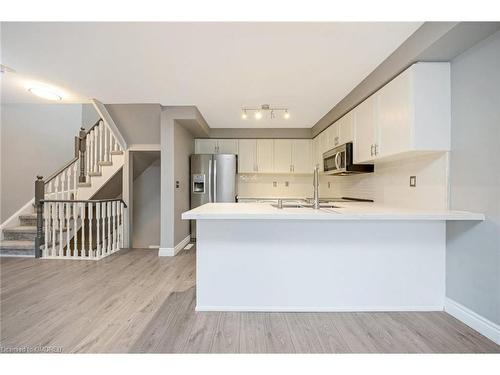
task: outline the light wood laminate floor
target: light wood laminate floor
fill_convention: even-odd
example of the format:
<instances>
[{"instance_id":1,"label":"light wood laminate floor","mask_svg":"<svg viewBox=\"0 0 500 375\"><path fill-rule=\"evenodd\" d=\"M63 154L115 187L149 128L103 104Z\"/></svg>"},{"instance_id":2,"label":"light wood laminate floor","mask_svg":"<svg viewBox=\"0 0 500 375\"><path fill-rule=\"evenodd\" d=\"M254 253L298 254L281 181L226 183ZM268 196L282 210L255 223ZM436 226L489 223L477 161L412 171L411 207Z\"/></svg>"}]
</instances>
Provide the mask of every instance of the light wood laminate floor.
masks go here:
<instances>
[{"instance_id":1,"label":"light wood laminate floor","mask_svg":"<svg viewBox=\"0 0 500 375\"><path fill-rule=\"evenodd\" d=\"M444 312L354 313L239 313L195 312L195 248L172 257L157 257L157 250L124 250L101 261L40 260L21 258L1 258L1 304L0 339L2 348L47 346L60 348L64 352L142 352L295 353L406 353L435 352L439 353L500 352L500 347Z\"/></svg>"}]
</instances>

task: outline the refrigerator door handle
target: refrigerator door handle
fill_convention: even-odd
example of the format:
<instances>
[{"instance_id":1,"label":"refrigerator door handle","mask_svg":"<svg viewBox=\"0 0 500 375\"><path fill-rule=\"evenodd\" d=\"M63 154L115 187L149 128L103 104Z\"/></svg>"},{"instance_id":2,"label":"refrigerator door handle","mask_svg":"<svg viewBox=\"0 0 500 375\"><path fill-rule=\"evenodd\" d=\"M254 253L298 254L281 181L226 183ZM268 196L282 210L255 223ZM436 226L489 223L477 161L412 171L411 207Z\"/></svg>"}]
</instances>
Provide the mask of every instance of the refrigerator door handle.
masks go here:
<instances>
[{"instance_id":1,"label":"refrigerator door handle","mask_svg":"<svg viewBox=\"0 0 500 375\"><path fill-rule=\"evenodd\" d=\"M217 162L215 158L214 160L214 171L213 175L214 179L213 188L214 186L213 193L213 197L214 195L213 202L217 202Z\"/></svg>"},{"instance_id":2,"label":"refrigerator door handle","mask_svg":"<svg viewBox=\"0 0 500 375\"><path fill-rule=\"evenodd\" d=\"M212 198L212 161L210 158L209 162L208 173L208 183L209 201L211 202L213 201Z\"/></svg>"}]
</instances>

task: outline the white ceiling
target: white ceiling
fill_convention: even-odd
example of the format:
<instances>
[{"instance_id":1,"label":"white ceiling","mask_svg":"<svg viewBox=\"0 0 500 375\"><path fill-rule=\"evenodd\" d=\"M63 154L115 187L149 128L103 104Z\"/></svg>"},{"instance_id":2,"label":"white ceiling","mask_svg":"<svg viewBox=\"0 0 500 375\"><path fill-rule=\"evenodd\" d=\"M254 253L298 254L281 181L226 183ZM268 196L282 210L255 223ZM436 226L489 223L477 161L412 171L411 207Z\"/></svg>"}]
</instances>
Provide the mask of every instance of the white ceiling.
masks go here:
<instances>
[{"instance_id":1,"label":"white ceiling","mask_svg":"<svg viewBox=\"0 0 500 375\"><path fill-rule=\"evenodd\" d=\"M27 80L43 81L60 87L65 93L65 102L76 102L96 98L105 103L159 103L163 105L196 105L211 127L311 127L416 30L422 23L332 23L1 23L1 62L17 71L2 75L2 102L36 102L41 101L26 91ZM241 120L241 106L259 106L261 103L290 108L291 119Z\"/></svg>"}]
</instances>

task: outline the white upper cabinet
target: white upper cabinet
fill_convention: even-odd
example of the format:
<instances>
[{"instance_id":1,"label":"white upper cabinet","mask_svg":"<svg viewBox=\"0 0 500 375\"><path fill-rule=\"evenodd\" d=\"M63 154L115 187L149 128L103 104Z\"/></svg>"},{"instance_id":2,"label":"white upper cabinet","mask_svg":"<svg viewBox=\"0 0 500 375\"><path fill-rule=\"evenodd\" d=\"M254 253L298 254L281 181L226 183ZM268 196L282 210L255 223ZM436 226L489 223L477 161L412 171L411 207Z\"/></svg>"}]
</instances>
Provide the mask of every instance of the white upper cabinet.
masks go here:
<instances>
[{"instance_id":1,"label":"white upper cabinet","mask_svg":"<svg viewBox=\"0 0 500 375\"><path fill-rule=\"evenodd\" d=\"M256 148L256 139L239 139L238 142L238 152L239 150L238 159L238 173L257 173Z\"/></svg>"},{"instance_id":2,"label":"white upper cabinet","mask_svg":"<svg viewBox=\"0 0 500 375\"><path fill-rule=\"evenodd\" d=\"M413 65L394 79L381 89L354 109L354 142L355 162L361 163L394 156L399 154L423 151L449 151L450 147L450 68L449 63L418 63Z\"/></svg>"},{"instance_id":3,"label":"white upper cabinet","mask_svg":"<svg viewBox=\"0 0 500 375\"><path fill-rule=\"evenodd\" d=\"M220 139L218 140L217 149L217 153L222 154L238 154L238 141L235 139Z\"/></svg>"},{"instance_id":4,"label":"white upper cabinet","mask_svg":"<svg viewBox=\"0 0 500 375\"><path fill-rule=\"evenodd\" d=\"M195 154L238 154L238 141L235 139L195 139Z\"/></svg>"},{"instance_id":5,"label":"white upper cabinet","mask_svg":"<svg viewBox=\"0 0 500 375\"><path fill-rule=\"evenodd\" d=\"M337 146L338 145L339 137L339 131L338 122L335 122L335 123L331 125L324 131L326 138L326 142L325 149L323 152L327 151Z\"/></svg>"},{"instance_id":6,"label":"white upper cabinet","mask_svg":"<svg viewBox=\"0 0 500 375\"><path fill-rule=\"evenodd\" d=\"M292 173L292 140L288 139L274 139L274 171L277 173Z\"/></svg>"},{"instance_id":7,"label":"white upper cabinet","mask_svg":"<svg viewBox=\"0 0 500 375\"><path fill-rule=\"evenodd\" d=\"M296 139L292 141L292 173L298 173L302 174L307 173L312 173L312 167L311 169L312 159L312 141L308 139Z\"/></svg>"},{"instance_id":8,"label":"white upper cabinet","mask_svg":"<svg viewBox=\"0 0 500 375\"><path fill-rule=\"evenodd\" d=\"M353 141L353 126L354 128L353 119L353 111L351 111L336 122L338 125L338 137L337 142L335 146L341 145Z\"/></svg>"},{"instance_id":9,"label":"white upper cabinet","mask_svg":"<svg viewBox=\"0 0 500 375\"><path fill-rule=\"evenodd\" d=\"M274 141L271 139L258 139L256 142L256 149L257 171L259 173L270 173L274 172Z\"/></svg>"},{"instance_id":10,"label":"white upper cabinet","mask_svg":"<svg viewBox=\"0 0 500 375\"><path fill-rule=\"evenodd\" d=\"M216 153L217 147L217 140L215 139L196 139L195 142L195 153L198 154L212 154Z\"/></svg>"},{"instance_id":11,"label":"white upper cabinet","mask_svg":"<svg viewBox=\"0 0 500 375\"><path fill-rule=\"evenodd\" d=\"M358 163L368 162L374 159L374 145L376 142L377 131L376 126L376 94L374 94L356 107L353 111L354 115L354 142L353 146L354 150L354 162Z\"/></svg>"}]
</instances>

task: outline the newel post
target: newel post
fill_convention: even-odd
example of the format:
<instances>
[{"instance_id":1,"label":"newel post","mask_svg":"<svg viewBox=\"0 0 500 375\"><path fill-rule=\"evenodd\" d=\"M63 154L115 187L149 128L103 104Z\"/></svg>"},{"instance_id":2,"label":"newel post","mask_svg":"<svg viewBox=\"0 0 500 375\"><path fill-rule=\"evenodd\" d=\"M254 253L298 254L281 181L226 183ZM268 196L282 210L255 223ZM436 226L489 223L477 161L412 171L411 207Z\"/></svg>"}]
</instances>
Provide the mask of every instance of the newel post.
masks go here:
<instances>
[{"instance_id":1,"label":"newel post","mask_svg":"<svg viewBox=\"0 0 500 375\"><path fill-rule=\"evenodd\" d=\"M86 141L86 133L85 129L82 127L80 128L79 139L79 146L80 168L79 181L80 183L84 183L86 182L85 171L85 163Z\"/></svg>"},{"instance_id":2,"label":"newel post","mask_svg":"<svg viewBox=\"0 0 500 375\"><path fill-rule=\"evenodd\" d=\"M35 197L34 201L36 209L37 219L35 245L35 257L40 258L42 254L41 250L41 246L44 241L43 224L43 202L45 191L44 186L45 184L42 176L37 176L37 180L35 182Z\"/></svg>"}]
</instances>

